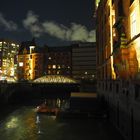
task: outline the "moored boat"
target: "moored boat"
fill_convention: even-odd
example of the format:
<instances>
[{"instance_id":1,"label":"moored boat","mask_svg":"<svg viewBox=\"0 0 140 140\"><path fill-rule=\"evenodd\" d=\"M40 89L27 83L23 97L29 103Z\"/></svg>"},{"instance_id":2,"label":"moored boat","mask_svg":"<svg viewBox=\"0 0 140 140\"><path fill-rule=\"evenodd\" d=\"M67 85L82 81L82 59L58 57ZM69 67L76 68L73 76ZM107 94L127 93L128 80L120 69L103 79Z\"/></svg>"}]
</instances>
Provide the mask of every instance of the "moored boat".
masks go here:
<instances>
[{"instance_id":1,"label":"moored boat","mask_svg":"<svg viewBox=\"0 0 140 140\"><path fill-rule=\"evenodd\" d=\"M59 110L57 107L49 106L45 103L42 104L38 106L37 105L36 112L38 113L42 113L50 115L58 115L56 114L60 111Z\"/></svg>"}]
</instances>

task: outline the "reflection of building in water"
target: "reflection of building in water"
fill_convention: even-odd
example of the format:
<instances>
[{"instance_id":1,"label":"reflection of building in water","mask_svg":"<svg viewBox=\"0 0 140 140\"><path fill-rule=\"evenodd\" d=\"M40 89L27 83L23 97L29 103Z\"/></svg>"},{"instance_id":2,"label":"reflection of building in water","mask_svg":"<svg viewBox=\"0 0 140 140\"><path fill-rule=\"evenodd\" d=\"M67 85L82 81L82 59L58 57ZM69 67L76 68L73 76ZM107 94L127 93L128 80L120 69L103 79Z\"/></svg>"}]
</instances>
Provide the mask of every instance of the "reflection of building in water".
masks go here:
<instances>
[{"instance_id":1,"label":"reflection of building in water","mask_svg":"<svg viewBox=\"0 0 140 140\"><path fill-rule=\"evenodd\" d=\"M68 109L69 107L69 99L64 99L66 100L58 98L56 99L46 99L46 105L50 107L55 107L63 109Z\"/></svg>"},{"instance_id":2,"label":"reflection of building in water","mask_svg":"<svg viewBox=\"0 0 140 140\"><path fill-rule=\"evenodd\" d=\"M40 123L40 119L38 114L36 117L36 122L37 124Z\"/></svg>"}]
</instances>

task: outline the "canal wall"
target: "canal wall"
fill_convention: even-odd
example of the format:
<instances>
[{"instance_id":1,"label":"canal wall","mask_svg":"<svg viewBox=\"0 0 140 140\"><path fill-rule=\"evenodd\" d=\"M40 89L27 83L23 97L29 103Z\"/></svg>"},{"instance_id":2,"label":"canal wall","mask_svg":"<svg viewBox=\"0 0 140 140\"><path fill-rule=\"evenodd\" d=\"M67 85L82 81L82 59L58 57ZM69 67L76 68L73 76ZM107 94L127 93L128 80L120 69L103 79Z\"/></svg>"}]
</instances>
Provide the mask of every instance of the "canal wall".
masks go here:
<instances>
[{"instance_id":1,"label":"canal wall","mask_svg":"<svg viewBox=\"0 0 140 140\"><path fill-rule=\"evenodd\" d=\"M25 83L1 83L0 86L0 103L1 105L8 104L22 104L33 101L34 100L39 100L47 98L58 98L62 99L65 98L65 99L70 97L70 93L79 91L79 85L75 84L47 84Z\"/></svg>"},{"instance_id":2,"label":"canal wall","mask_svg":"<svg viewBox=\"0 0 140 140\"><path fill-rule=\"evenodd\" d=\"M140 83L136 81L132 81L110 80L107 81L98 81L97 88L97 92L99 97L102 102L104 102L107 107L109 111L109 113L108 111L110 121L112 122L124 137L127 140L139 140L140 136L140 93Z\"/></svg>"}]
</instances>

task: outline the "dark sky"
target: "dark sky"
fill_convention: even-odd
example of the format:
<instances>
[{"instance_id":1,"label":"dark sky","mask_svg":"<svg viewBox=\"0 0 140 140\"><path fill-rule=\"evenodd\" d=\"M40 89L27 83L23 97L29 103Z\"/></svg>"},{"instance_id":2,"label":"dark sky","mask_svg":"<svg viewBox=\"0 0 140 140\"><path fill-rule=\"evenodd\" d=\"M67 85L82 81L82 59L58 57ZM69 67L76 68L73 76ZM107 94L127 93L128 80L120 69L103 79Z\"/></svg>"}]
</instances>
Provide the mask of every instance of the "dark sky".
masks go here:
<instances>
[{"instance_id":1,"label":"dark sky","mask_svg":"<svg viewBox=\"0 0 140 140\"><path fill-rule=\"evenodd\" d=\"M18 41L23 41L32 39L32 37L35 37L37 42L41 45L46 44L50 45L54 45L67 44L67 42L75 41L79 40L80 41L94 41L94 31L93 33L94 25L93 13L94 7L94 0L0 0L1 1L0 16L0 38L7 38L12 39Z\"/></svg>"}]
</instances>

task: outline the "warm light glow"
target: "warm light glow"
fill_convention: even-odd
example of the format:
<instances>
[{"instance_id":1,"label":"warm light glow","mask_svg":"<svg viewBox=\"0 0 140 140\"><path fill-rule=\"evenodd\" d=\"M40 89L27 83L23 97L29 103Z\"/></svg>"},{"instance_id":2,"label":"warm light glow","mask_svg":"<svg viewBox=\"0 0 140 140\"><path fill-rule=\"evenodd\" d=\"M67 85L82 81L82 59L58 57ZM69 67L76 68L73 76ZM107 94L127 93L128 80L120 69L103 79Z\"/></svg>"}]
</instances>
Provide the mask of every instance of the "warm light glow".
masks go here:
<instances>
[{"instance_id":1,"label":"warm light glow","mask_svg":"<svg viewBox=\"0 0 140 140\"><path fill-rule=\"evenodd\" d=\"M7 121L6 127L9 128L16 128L18 125L18 119L14 117L8 122Z\"/></svg>"},{"instance_id":2,"label":"warm light glow","mask_svg":"<svg viewBox=\"0 0 140 140\"><path fill-rule=\"evenodd\" d=\"M136 10L134 10L131 15L131 38L132 38L137 34L136 27L136 17L137 19L136 14Z\"/></svg>"},{"instance_id":3,"label":"warm light glow","mask_svg":"<svg viewBox=\"0 0 140 140\"><path fill-rule=\"evenodd\" d=\"M58 65L58 69L61 69L61 67L62 66Z\"/></svg>"},{"instance_id":4,"label":"warm light glow","mask_svg":"<svg viewBox=\"0 0 140 140\"><path fill-rule=\"evenodd\" d=\"M85 72L86 75L89 73Z\"/></svg>"},{"instance_id":5,"label":"warm light glow","mask_svg":"<svg viewBox=\"0 0 140 140\"><path fill-rule=\"evenodd\" d=\"M100 0L96 0L95 4L96 6L96 10L99 4Z\"/></svg>"},{"instance_id":6,"label":"warm light glow","mask_svg":"<svg viewBox=\"0 0 140 140\"><path fill-rule=\"evenodd\" d=\"M57 71L57 74L60 74L60 71Z\"/></svg>"},{"instance_id":7,"label":"warm light glow","mask_svg":"<svg viewBox=\"0 0 140 140\"><path fill-rule=\"evenodd\" d=\"M48 69L51 69L51 65L48 65Z\"/></svg>"},{"instance_id":8,"label":"warm light glow","mask_svg":"<svg viewBox=\"0 0 140 140\"><path fill-rule=\"evenodd\" d=\"M33 51L35 48L35 46L30 46L30 54L34 52Z\"/></svg>"},{"instance_id":9,"label":"warm light glow","mask_svg":"<svg viewBox=\"0 0 140 140\"><path fill-rule=\"evenodd\" d=\"M10 45L15 46L15 44L13 43Z\"/></svg>"},{"instance_id":10,"label":"warm light glow","mask_svg":"<svg viewBox=\"0 0 140 140\"><path fill-rule=\"evenodd\" d=\"M19 66L22 67L23 67L23 62L19 62Z\"/></svg>"},{"instance_id":11,"label":"warm light glow","mask_svg":"<svg viewBox=\"0 0 140 140\"><path fill-rule=\"evenodd\" d=\"M130 9L130 24L131 34L131 38L133 38L135 36L140 33L140 25L139 27L140 23L140 16L138 15L140 15L139 0L135 0L134 3Z\"/></svg>"},{"instance_id":12,"label":"warm light glow","mask_svg":"<svg viewBox=\"0 0 140 140\"><path fill-rule=\"evenodd\" d=\"M111 77L112 79L116 79L116 75L114 70L113 63L114 59L113 61L113 54L112 56L113 52L113 35L115 37L116 36L115 29L112 28L115 22L115 11L113 7L111 7L112 4L110 0L109 6L110 4L110 28L111 26L110 31L110 35L111 33L110 40L110 50L111 48L110 52L110 56L111 64L110 63L111 67Z\"/></svg>"},{"instance_id":13,"label":"warm light glow","mask_svg":"<svg viewBox=\"0 0 140 140\"><path fill-rule=\"evenodd\" d=\"M55 69L56 69L56 65L53 65L52 68Z\"/></svg>"},{"instance_id":14,"label":"warm light glow","mask_svg":"<svg viewBox=\"0 0 140 140\"><path fill-rule=\"evenodd\" d=\"M50 60L51 60L51 57L47 58Z\"/></svg>"},{"instance_id":15,"label":"warm light glow","mask_svg":"<svg viewBox=\"0 0 140 140\"><path fill-rule=\"evenodd\" d=\"M11 71L10 76L14 76L14 68L11 68Z\"/></svg>"},{"instance_id":16,"label":"warm light glow","mask_svg":"<svg viewBox=\"0 0 140 140\"><path fill-rule=\"evenodd\" d=\"M76 81L75 80L68 77L67 77L60 75L46 75L48 76L44 76L33 81L36 83L76 83Z\"/></svg>"},{"instance_id":17,"label":"warm light glow","mask_svg":"<svg viewBox=\"0 0 140 140\"><path fill-rule=\"evenodd\" d=\"M136 41L135 50L136 48L136 53L138 64L138 70L140 73L140 44L139 46L140 42L140 38L139 37Z\"/></svg>"}]
</instances>

